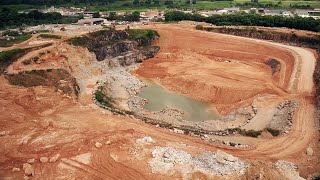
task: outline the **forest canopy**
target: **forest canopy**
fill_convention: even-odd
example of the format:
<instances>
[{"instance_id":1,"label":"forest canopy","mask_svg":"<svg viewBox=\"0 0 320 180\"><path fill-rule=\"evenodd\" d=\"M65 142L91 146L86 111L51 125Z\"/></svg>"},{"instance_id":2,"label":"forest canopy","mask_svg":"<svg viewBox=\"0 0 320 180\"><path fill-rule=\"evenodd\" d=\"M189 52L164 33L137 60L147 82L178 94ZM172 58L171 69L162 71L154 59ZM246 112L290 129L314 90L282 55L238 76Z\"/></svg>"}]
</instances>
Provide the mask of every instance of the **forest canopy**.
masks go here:
<instances>
[{"instance_id":1,"label":"forest canopy","mask_svg":"<svg viewBox=\"0 0 320 180\"><path fill-rule=\"evenodd\" d=\"M43 13L37 10L30 11L29 13L19 13L15 10L7 8L2 8L0 11L0 29L15 28L24 25L30 25L51 24L60 24L78 22L76 21L80 18L73 17L69 17L63 16L59 13L54 12L48 13Z\"/></svg>"},{"instance_id":2,"label":"forest canopy","mask_svg":"<svg viewBox=\"0 0 320 180\"><path fill-rule=\"evenodd\" d=\"M263 16L256 14L240 14L218 15L214 15L209 17L205 17L198 14L194 14L177 11L170 11L165 14L165 21L179 21L184 20L201 21L214 24L219 26L226 25L241 26L239 25L248 26L254 26L277 27L284 27L302 30L307 30L311 31L320 32L320 19L317 20L313 18L292 17L276 16Z\"/></svg>"}]
</instances>

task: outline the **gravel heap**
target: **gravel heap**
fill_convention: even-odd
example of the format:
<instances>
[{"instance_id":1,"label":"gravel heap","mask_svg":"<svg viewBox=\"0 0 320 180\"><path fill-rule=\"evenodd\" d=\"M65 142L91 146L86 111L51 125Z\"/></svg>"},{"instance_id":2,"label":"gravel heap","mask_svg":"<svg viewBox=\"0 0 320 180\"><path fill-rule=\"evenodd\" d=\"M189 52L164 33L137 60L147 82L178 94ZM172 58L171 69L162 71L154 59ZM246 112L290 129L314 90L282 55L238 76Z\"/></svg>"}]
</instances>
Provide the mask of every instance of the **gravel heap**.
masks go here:
<instances>
[{"instance_id":1,"label":"gravel heap","mask_svg":"<svg viewBox=\"0 0 320 180\"><path fill-rule=\"evenodd\" d=\"M298 106L299 105L298 102L290 100L286 100L278 105L276 113L275 113L269 126L271 128L279 130L283 132L284 133L288 133L291 129L294 112Z\"/></svg>"},{"instance_id":2,"label":"gravel heap","mask_svg":"<svg viewBox=\"0 0 320 180\"><path fill-rule=\"evenodd\" d=\"M185 176L188 174L192 174L192 172L198 171L216 176L220 176L229 175L234 173L243 174L248 166L238 158L219 150L216 152L205 152L202 154L197 156L193 156L185 151L179 150L172 147L161 147L157 146L152 153L152 159L148 162L151 168L153 173L168 173L172 172L179 171Z\"/></svg>"},{"instance_id":3,"label":"gravel heap","mask_svg":"<svg viewBox=\"0 0 320 180\"><path fill-rule=\"evenodd\" d=\"M146 144L155 143L155 141L152 137L148 136L146 137L144 137L136 140L136 143L139 144Z\"/></svg>"},{"instance_id":4,"label":"gravel heap","mask_svg":"<svg viewBox=\"0 0 320 180\"><path fill-rule=\"evenodd\" d=\"M228 175L234 173L243 174L245 169L246 169L246 166L244 162L240 161L240 159L232 156L233 155L231 155L219 150L215 153L211 152L207 152L193 158L193 163L197 169L197 170L208 173L209 174L215 175L219 175L223 176L224 175Z\"/></svg>"},{"instance_id":5,"label":"gravel heap","mask_svg":"<svg viewBox=\"0 0 320 180\"><path fill-rule=\"evenodd\" d=\"M298 169L295 164L291 163L293 162L289 162L282 160L278 160L275 165L282 173L285 176L289 179L296 180L302 180L305 178L300 177L299 172L296 170Z\"/></svg>"}]
</instances>

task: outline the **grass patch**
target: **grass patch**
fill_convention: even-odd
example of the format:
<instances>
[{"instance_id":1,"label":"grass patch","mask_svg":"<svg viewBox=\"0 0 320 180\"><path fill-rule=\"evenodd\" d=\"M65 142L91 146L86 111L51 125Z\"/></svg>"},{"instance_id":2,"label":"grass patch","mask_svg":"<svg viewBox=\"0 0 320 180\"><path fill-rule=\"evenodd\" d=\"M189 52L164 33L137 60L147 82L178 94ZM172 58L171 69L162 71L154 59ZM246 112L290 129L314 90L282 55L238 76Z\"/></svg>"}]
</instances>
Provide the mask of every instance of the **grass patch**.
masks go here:
<instances>
[{"instance_id":1,"label":"grass patch","mask_svg":"<svg viewBox=\"0 0 320 180\"><path fill-rule=\"evenodd\" d=\"M44 38L58 39L59 39L63 38L59 35L49 34L40 34L39 37Z\"/></svg>"},{"instance_id":2,"label":"grass patch","mask_svg":"<svg viewBox=\"0 0 320 180\"><path fill-rule=\"evenodd\" d=\"M37 56L32 58L31 58L22 62L23 65L29 65L33 63L37 63L38 62L40 58Z\"/></svg>"},{"instance_id":3,"label":"grass patch","mask_svg":"<svg viewBox=\"0 0 320 180\"><path fill-rule=\"evenodd\" d=\"M276 136L280 135L280 130L275 129L271 128L266 128L266 129L272 136Z\"/></svg>"},{"instance_id":4,"label":"grass patch","mask_svg":"<svg viewBox=\"0 0 320 180\"><path fill-rule=\"evenodd\" d=\"M24 51L25 50L21 49L17 48L18 49L7 50L9 51L4 51L0 52L0 62L8 62L13 60L17 55L18 54Z\"/></svg>"},{"instance_id":5,"label":"grass patch","mask_svg":"<svg viewBox=\"0 0 320 180\"><path fill-rule=\"evenodd\" d=\"M15 61L29 52L43 48L47 47L52 45L52 43L48 43L40 46L29 48L24 49L20 49L18 48L6 51L4 51L0 52L0 76L10 64Z\"/></svg>"},{"instance_id":6,"label":"grass patch","mask_svg":"<svg viewBox=\"0 0 320 180\"><path fill-rule=\"evenodd\" d=\"M196 30L203 30L203 26L201 25L196 25L195 29L196 27Z\"/></svg>"},{"instance_id":7,"label":"grass patch","mask_svg":"<svg viewBox=\"0 0 320 180\"><path fill-rule=\"evenodd\" d=\"M79 88L77 84L76 80L67 70L61 69L48 69L44 70L39 70L23 71L16 74L6 74L5 76L8 80L10 84L15 85L22 86L26 87L43 86L55 87L56 90L61 90L64 94L68 94L70 95L74 93L77 97L78 96ZM66 83L61 84L61 80L64 80Z\"/></svg>"},{"instance_id":8,"label":"grass patch","mask_svg":"<svg viewBox=\"0 0 320 180\"><path fill-rule=\"evenodd\" d=\"M67 42L75 46L84 46L85 48L86 43L88 40L88 38L86 37L80 36L82 37L76 37L68 39Z\"/></svg>"},{"instance_id":9,"label":"grass patch","mask_svg":"<svg viewBox=\"0 0 320 180\"><path fill-rule=\"evenodd\" d=\"M113 99L109 97L108 97L104 94L103 93L101 90L97 90L94 95L95 95L95 99L102 105L105 107L109 108L107 109L114 113L124 115L134 115L134 112L130 111L125 111L116 109L113 104L115 103Z\"/></svg>"},{"instance_id":10,"label":"grass patch","mask_svg":"<svg viewBox=\"0 0 320 180\"><path fill-rule=\"evenodd\" d=\"M244 136L254 137L257 138L260 134L261 136L261 131L249 130L238 129L238 133Z\"/></svg>"},{"instance_id":11,"label":"grass patch","mask_svg":"<svg viewBox=\"0 0 320 180\"><path fill-rule=\"evenodd\" d=\"M114 104L113 106L114 100L109 97L108 97L104 94L103 94L101 90L97 90L95 93L95 97L98 102L102 105L110 108L114 108Z\"/></svg>"},{"instance_id":12,"label":"grass patch","mask_svg":"<svg viewBox=\"0 0 320 180\"><path fill-rule=\"evenodd\" d=\"M129 30L125 30L127 31L129 35L129 39L133 40L148 39L152 39L156 37L160 37L160 36L157 31L152 30L138 29L127 29Z\"/></svg>"},{"instance_id":13,"label":"grass patch","mask_svg":"<svg viewBox=\"0 0 320 180\"><path fill-rule=\"evenodd\" d=\"M138 29L129 29L127 30L126 30L129 35L129 39L132 40L136 41L140 44L138 45L146 46L151 44L151 41L159 37L161 37L160 36L157 31L152 30Z\"/></svg>"},{"instance_id":14,"label":"grass patch","mask_svg":"<svg viewBox=\"0 0 320 180\"><path fill-rule=\"evenodd\" d=\"M9 47L15 45L13 44L18 44L27 40L31 38L32 37L31 33L25 33L21 34L11 34L15 36L10 36L6 38L2 39L0 39L0 47Z\"/></svg>"}]
</instances>

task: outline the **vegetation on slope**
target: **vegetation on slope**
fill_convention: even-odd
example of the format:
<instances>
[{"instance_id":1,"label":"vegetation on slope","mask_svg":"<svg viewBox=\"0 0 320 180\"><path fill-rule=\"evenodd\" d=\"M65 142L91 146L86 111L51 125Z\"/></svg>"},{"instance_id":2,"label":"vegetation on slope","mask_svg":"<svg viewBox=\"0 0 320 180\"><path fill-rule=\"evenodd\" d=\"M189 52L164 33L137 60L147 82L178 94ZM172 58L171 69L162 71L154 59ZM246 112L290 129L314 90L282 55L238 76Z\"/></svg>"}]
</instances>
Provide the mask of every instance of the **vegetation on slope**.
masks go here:
<instances>
[{"instance_id":1,"label":"vegetation on slope","mask_svg":"<svg viewBox=\"0 0 320 180\"><path fill-rule=\"evenodd\" d=\"M17 49L7 50L9 51L4 51L0 52L0 62L8 62L13 60L19 53L23 52L23 50L18 48Z\"/></svg>"},{"instance_id":2,"label":"vegetation on slope","mask_svg":"<svg viewBox=\"0 0 320 180\"><path fill-rule=\"evenodd\" d=\"M241 14L219 15L214 15L209 17L205 17L198 14L194 14L177 11L170 11L165 14L166 21L179 21L183 20L202 21L214 24L218 26L229 25L237 26L241 25L246 26L254 26L277 27L284 27L303 30L307 30L311 31L320 32L320 19L316 20L312 18L293 17L293 18L286 17L280 16L263 16L255 14Z\"/></svg>"},{"instance_id":3,"label":"vegetation on slope","mask_svg":"<svg viewBox=\"0 0 320 180\"><path fill-rule=\"evenodd\" d=\"M112 112L116 114L126 115L134 115L134 112L130 111L125 111L117 109L114 105L115 101L110 97L106 96L102 91L102 87L99 87L97 91L95 91L94 96L98 103Z\"/></svg>"},{"instance_id":4,"label":"vegetation on slope","mask_svg":"<svg viewBox=\"0 0 320 180\"><path fill-rule=\"evenodd\" d=\"M22 42L27 40L32 37L31 33L25 33L19 34L18 32L12 31L8 31L3 33L3 36L9 36L1 39L0 40L0 47L9 47L15 45L13 44L18 44Z\"/></svg>"},{"instance_id":5,"label":"vegetation on slope","mask_svg":"<svg viewBox=\"0 0 320 180\"><path fill-rule=\"evenodd\" d=\"M39 70L23 71L16 74L6 74L5 76L8 80L10 84L14 85L25 86L23 87L44 86L50 86L54 87L58 90L60 90L64 93L69 95L74 94L78 97L79 88L76 82L75 78L73 78L69 72L63 69L48 69L44 70Z\"/></svg>"},{"instance_id":6,"label":"vegetation on slope","mask_svg":"<svg viewBox=\"0 0 320 180\"><path fill-rule=\"evenodd\" d=\"M125 31L129 34L129 37L128 37L130 40L137 41L140 45L145 46L146 46L151 44L150 40L151 41L159 37L161 37L160 36L157 31L152 30L138 29L129 29Z\"/></svg>"},{"instance_id":7,"label":"vegetation on slope","mask_svg":"<svg viewBox=\"0 0 320 180\"><path fill-rule=\"evenodd\" d=\"M303 36L290 31L286 32L279 32L275 31L265 30L258 29L254 27L245 27L241 28L231 27L204 27L200 25L196 25L196 29L201 30L211 31L221 33L234 35L239 36L254 38L260 39L271 40L278 42L283 42L297 45L302 46L306 46L312 48L318 48L320 44L320 35L313 35L311 34L307 36Z\"/></svg>"},{"instance_id":8,"label":"vegetation on slope","mask_svg":"<svg viewBox=\"0 0 320 180\"><path fill-rule=\"evenodd\" d=\"M106 96L101 90L97 90L94 95L95 95L95 99L102 105L110 108L114 108L114 105L113 107L114 100L109 97Z\"/></svg>"},{"instance_id":9,"label":"vegetation on slope","mask_svg":"<svg viewBox=\"0 0 320 180\"><path fill-rule=\"evenodd\" d=\"M59 35L49 34L40 34L39 37L44 38L58 39L59 39L63 38Z\"/></svg>"},{"instance_id":10,"label":"vegetation on slope","mask_svg":"<svg viewBox=\"0 0 320 180\"><path fill-rule=\"evenodd\" d=\"M238 133L244 136L254 137L257 138L260 134L261 136L261 132L263 131L248 130L241 129L237 129Z\"/></svg>"},{"instance_id":11,"label":"vegetation on slope","mask_svg":"<svg viewBox=\"0 0 320 180\"><path fill-rule=\"evenodd\" d=\"M272 136L276 136L280 135L280 130L275 129L271 128L266 128L266 129Z\"/></svg>"},{"instance_id":12,"label":"vegetation on slope","mask_svg":"<svg viewBox=\"0 0 320 180\"><path fill-rule=\"evenodd\" d=\"M81 37L72 38L66 41L73 45L86 47L90 52L94 52L96 56L98 61L102 61L106 58L112 58L120 55L123 53L134 50L136 48L141 47L145 47L151 45L152 41L158 37L158 32L151 30L134 30L118 31L112 29L97 31Z\"/></svg>"},{"instance_id":13,"label":"vegetation on slope","mask_svg":"<svg viewBox=\"0 0 320 180\"><path fill-rule=\"evenodd\" d=\"M6 51L4 51L0 52L0 75L3 74L7 67L15 61L29 52L46 47L52 45L49 43L44 45L31 48L21 49L19 49L19 48Z\"/></svg>"}]
</instances>

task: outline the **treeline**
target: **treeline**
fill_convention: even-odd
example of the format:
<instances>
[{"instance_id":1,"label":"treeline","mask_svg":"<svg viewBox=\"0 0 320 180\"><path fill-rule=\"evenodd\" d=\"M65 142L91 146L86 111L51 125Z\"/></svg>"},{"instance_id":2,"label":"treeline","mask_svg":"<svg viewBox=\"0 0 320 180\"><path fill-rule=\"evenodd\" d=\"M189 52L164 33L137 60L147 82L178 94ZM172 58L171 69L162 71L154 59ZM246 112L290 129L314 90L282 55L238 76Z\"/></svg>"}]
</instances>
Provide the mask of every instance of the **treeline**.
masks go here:
<instances>
[{"instance_id":1,"label":"treeline","mask_svg":"<svg viewBox=\"0 0 320 180\"><path fill-rule=\"evenodd\" d=\"M265 30L258 29L254 27L239 28L229 27L214 27L210 26L204 27L200 25L197 25L195 29L216 32L225 34L229 34L238 36L254 38L259 39L271 40L276 42L287 43L294 45L307 47L311 48L318 49L320 48L320 36L314 35L305 36L301 36L293 32L280 32Z\"/></svg>"},{"instance_id":2,"label":"treeline","mask_svg":"<svg viewBox=\"0 0 320 180\"><path fill-rule=\"evenodd\" d=\"M219 15L214 15L209 17L205 17L198 14L194 14L177 11L170 11L165 14L165 21L174 21L189 20L203 22L211 23L220 26L230 25L235 26L243 25L244 26L254 26L277 27L284 27L302 30L307 30L311 31L320 32L320 19L316 20L312 18L293 17L273 16L263 16L256 14L241 14Z\"/></svg>"},{"instance_id":3,"label":"treeline","mask_svg":"<svg viewBox=\"0 0 320 180\"><path fill-rule=\"evenodd\" d=\"M115 20L126 21L133 22L137 21L136 22L140 20L140 13L137 11L133 11L135 12L124 14L126 15L117 15L117 13L115 12L110 12L108 18L106 19L111 20Z\"/></svg>"},{"instance_id":4,"label":"treeline","mask_svg":"<svg viewBox=\"0 0 320 180\"><path fill-rule=\"evenodd\" d=\"M293 4L295 5L290 4L290 8L303 9L310 9L313 7L310 5L305 5Z\"/></svg>"},{"instance_id":5,"label":"treeline","mask_svg":"<svg viewBox=\"0 0 320 180\"><path fill-rule=\"evenodd\" d=\"M72 4L77 5L81 3L82 4L98 3L99 2L103 3L112 1L113 3L113 0L1 0L0 3L0 5L15 5L20 4L37 5L57 5L68 4Z\"/></svg>"},{"instance_id":6,"label":"treeline","mask_svg":"<svg viewBox=\"0 0 320 180\"><path fill-rule=\"evenodd\" d=\"M249 2L246 2L242 3L236 3L236 7L250 7L265 8L276 8L281 7L281 4L277 3L273 3L271 2L267 3L263 3Z\"/></svg>"},{"instance_id":7,"label":"treeline","mask_svg":"<svg viewBox=\"0 0 320 180\"><path fill-rule=\"evenodd\" d=\"M145 5L150 6L150 5L159 6L160 4L160 0L144 0L146 1L140 0L133 0L133 3L132 4L136 6L138 6L143 5L141 6Z\"/></svg>"},{"instance_id":8,"label":"treeline","mask_svg":"<svg viewBox=\"0 0 320 180\"><path fill-rule=\"evenodd\" d=\"M30 25L51 24L60 24L78 22L76 21L80 18L74 17L67 17L63 16L59 13L54 12L50 13L43 13L39 11L35 10L31 11L28 13L19 13L16 11L12 9L6 8L2 8L0 11L0 29L13 28L19 27L23 25Z\"/></svg>"}]
</instances>

